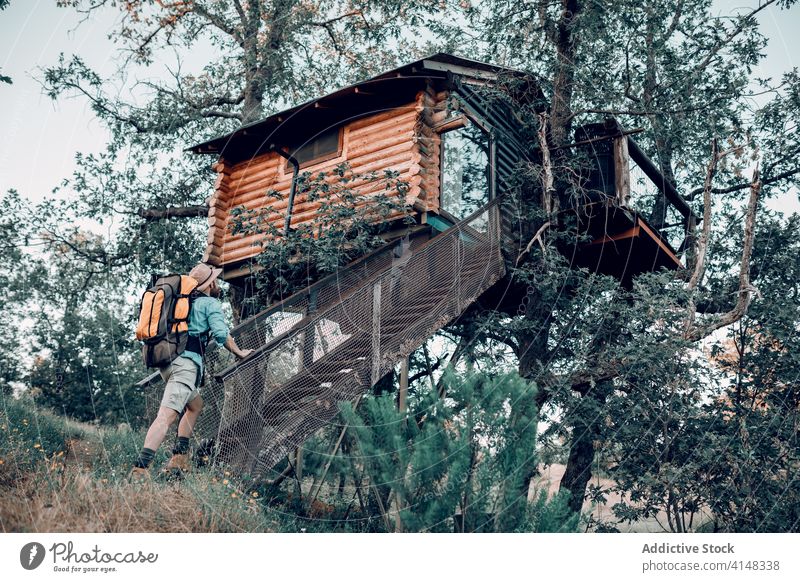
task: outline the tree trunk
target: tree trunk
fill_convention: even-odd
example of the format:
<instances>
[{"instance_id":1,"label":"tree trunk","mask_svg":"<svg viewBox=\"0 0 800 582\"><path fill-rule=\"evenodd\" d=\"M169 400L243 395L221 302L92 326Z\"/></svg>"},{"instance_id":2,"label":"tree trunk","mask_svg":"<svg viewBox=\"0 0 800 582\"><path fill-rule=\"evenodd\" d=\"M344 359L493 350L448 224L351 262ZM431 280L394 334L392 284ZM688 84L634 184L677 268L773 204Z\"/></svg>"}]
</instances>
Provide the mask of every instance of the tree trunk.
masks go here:
<instances>
[{"instance_id":1,"label":"tree trunk","mask_svg":"<svg viewBox=\"0 0 800 582\"><path fill-rule=\"evenodd\" d=\"M569 142L569 134L572 112L571 107L574 84L575 58L577 47L577 39L573 32L575 22L582 8L578 0L562 0L562 11L557 26L555 39L556 61L553 82L553 90L551 108L551 140L553 145L557 147L565 145Z\"/></svg>"},{"instance_id":2,"label":"tree trunk","mask_svg":"<svg viewBox=\"0 0 800 582\"><path fill-rule=\"evenodd\" d=\"M516 340L519 348L518 359L518 371L521 377L530 381L537 382L538 389L533 405L536 409L534 414L539 418L541 413L541 409L548 397L548 393L542 388L542 382L538 382L542 367L542 362L547 360L548 353L547 344L552 317L552 309L549 303L541 299L539 292L535 291L528 296L529 300L525 314L526 320L532 324L531 329L524 333L517 334ZM527 466L519 468L523 476L517 493L518 497L527 501L531 480L535 478L538 473L537 461L531 450L530 461Z\"/></svg>"},{"instance_id":3,"label":"tree trunk","mask_svg":"<svg viewBox=\"0 0 800 582\"><path fill-rule=\"evenodd\" d=\"M592 475L592 467L595 457L595 441L599 434L604 417L600 414L613 387L612 380L603 380L585 394L573 415L572 428L572 439L569 456L565 472L560 483L560 491L570 491L569 506L574 513L579 513L582 507L587 485Z\"/></svg>"},{"instance_id":4,"label":"tree trunk","mask_svg":"<svg viewBox=\"0 0 800 582\"><path fill-rule=\"evenodd\" d=\"M569 167L571 154L568 148L561 147L569 144L572 125L572 100L574 87L575 63L577 48L577 38L574 32L574 26L582 7L578 0L562 0L562 9L553 40L556 51L556 61L553 79L553 86L550 110L550 145L552 149L551 161L553 169L553 186L558 199L558 208L568 208L574 206L566 193L570 192L569 172L563 170Z\"/></svg>"}]
</instances>

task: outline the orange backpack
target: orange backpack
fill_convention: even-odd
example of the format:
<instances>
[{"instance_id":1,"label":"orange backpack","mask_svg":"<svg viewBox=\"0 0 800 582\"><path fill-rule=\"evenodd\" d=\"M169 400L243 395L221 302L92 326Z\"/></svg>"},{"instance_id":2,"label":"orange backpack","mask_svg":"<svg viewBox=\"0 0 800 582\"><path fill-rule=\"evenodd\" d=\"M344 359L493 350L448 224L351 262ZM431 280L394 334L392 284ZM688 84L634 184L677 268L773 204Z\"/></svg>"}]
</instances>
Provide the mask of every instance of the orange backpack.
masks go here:
<instances>
[{"instance_id":1,"label":"orange backpack","mask_svg":"<svg viewBox=\"0 0 800 582\"><path fill-rule=\"evenodd\" d=\"M140 303L138 323L136 329L136 338L143 342L142 353L145 366L150 368L166 366L180 355L186 347L188 336L188 321L198 282L187 275L169 274L160 276L152 275L150 287L143 293Z\"/></svg>"}]
</instances>

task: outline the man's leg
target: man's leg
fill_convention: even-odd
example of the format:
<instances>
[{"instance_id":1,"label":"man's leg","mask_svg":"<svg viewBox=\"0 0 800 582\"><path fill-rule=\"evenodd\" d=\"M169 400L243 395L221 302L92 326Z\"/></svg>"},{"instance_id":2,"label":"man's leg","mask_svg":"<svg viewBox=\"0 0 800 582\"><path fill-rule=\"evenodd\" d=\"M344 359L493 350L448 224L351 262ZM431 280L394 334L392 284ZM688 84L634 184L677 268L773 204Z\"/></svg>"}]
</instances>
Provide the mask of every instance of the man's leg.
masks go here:
<instances>
[{"instance_id":1,"label":"man's leg","mask_svg":"<svg viewBox=\"0 0 800 582\"><path fill-rule=\"evenodd\" d=\"M145 438L144 446L134 466L143 469L147 469L152 461L156 451L163 441L170 426L174 423L178 416L177 411L163 406L161 406L155 419L151 425Z\"/></svg>"},{"instance_id":2,"label":"man's leg","mask_svg":"<svg viewBox=\"0 0 800 582\"><path fill-rule=\"evenodd\" d=\"M188 438L192 436L193 429L200 414L204 403L201 396L198 395L188 403L178 427L178 437Z\"/></svg>"},{"instance_id":3,"label":"man's leg","mask_svg":"<svg viewBox=\"0 0 800 582\"><path fill-rule=\"evenodd\" d=\"M178 417L178 412L167 407L161 406L156 418L149 429L144 442L144 447L149 448L155 451L162 443L169 429Z\"/></svg>"},{"instance_id":4,"label":"man's leg","mask_svg":"<svg viewBox=\"0 0 800 582\"><path fill-rule=\"evenodd\" d=\"M198 395L191 399L187 404L178 427L178 437L175 445L172 451L173 456L167 466L169 468L175 467L185 471L189 469L188 453L189 451L189 439L191 435L197 419L202 409L203 403L202 398Z\"/></svg>"}]
</instances>

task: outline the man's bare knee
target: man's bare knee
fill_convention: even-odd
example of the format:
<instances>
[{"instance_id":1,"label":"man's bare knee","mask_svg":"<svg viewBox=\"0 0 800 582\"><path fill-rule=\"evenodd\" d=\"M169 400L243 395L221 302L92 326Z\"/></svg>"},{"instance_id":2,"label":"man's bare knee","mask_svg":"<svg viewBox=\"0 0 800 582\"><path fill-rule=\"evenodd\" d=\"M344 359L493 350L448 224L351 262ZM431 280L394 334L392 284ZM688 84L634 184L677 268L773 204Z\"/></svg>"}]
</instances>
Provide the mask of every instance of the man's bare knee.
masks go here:
<instances>
[{"instance_id":1,"label":"man's bare knee","mask_svg":"<svg viewBox=\"0 0 800 582\"><path fill-rule=\"evenodd\" d=\"M161 407L159 411L157 416L157 420L164 423L168 426L172 425L178 417L178 413L174 410L165 407Z\"/></svg>"}]
</instances>

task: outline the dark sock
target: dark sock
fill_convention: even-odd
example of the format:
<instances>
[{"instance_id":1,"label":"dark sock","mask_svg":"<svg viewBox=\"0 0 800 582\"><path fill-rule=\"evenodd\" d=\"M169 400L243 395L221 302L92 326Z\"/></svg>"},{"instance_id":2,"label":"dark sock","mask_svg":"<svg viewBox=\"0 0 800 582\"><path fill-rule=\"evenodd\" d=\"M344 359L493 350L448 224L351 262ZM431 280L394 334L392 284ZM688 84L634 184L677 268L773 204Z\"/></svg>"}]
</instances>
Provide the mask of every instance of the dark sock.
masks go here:
<instances>
[{"instance_id":1,"label":"dark sock","mask_svg":"<svg viewBox=\"0 0 800 582\"><path fill-rule=\"evenodd\" d=\"M173 454L187 454L189 449L189 437L178 437L177 442L172 450Z\"/></svg>"},{"instance_id":2,"label":"dark sock","mask_svg":"<svg viewBox=\"0 0 800 582\"><path fill-rule=\"evenodd\" d=\"M142 448L141 452L139 453L139 457L136 462L134 466L141 468L148 468L154 457L155 451L151 449L147 448Z\"/></svg>"}]
</instances>

